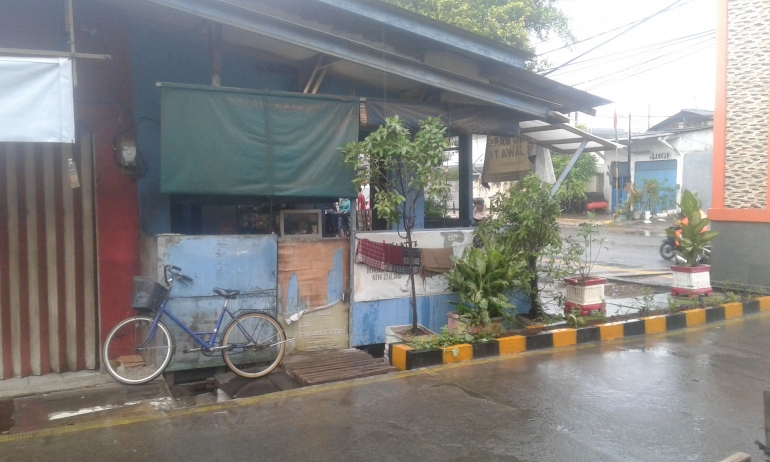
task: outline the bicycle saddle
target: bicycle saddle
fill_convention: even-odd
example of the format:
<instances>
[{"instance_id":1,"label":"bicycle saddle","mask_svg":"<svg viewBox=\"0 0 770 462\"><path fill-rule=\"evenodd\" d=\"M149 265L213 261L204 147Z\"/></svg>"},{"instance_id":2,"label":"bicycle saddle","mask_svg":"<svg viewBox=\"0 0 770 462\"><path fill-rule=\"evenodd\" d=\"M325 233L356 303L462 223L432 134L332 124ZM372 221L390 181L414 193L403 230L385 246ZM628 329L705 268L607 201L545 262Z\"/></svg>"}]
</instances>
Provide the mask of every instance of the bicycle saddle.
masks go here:
<instances>
[{"instance_id":1,"label":"bicycle saddle","mask_svg":"<svg viewBox=\"0 0 770 462\"><path fill-rule=\"evenodd\" d=\"M228 299L233 299L241 292L238 290L231 290L219 288L214 288L213 291L217 294Z\"/></svg>"}]
</instances>

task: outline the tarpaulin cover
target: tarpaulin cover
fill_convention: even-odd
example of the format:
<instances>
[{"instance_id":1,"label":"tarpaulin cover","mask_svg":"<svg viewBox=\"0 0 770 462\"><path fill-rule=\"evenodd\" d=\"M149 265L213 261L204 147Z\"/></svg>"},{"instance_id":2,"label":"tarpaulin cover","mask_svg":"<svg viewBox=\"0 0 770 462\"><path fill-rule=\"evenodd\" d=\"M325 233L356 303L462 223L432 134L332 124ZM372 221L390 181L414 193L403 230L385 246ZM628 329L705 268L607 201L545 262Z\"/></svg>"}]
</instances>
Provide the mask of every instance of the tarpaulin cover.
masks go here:
<instances>
[{"instance_id":1,"label":"tarpaulin cover","mask_svg":"<svg viewBox=\"0 0 770 462\"><path fill-rule=\"evenodd\" d=\"M397 115L404 120L404 124L414 133L419 127L418 122L430 116L440 116L444 124L448 126L451 135L468 134L481 134L514 137L519 134L519 122L524 119L520 113L502 107L459 104L415 102L367 98L365 104L366 108L365 127L375 129L385 124L385 118Z\"/></svg>"},{"instance_id":2,"label":"tarpaulin cover","mask_svg":"<svg viewBox=\"0 0 770 462\"><path fill-rule=\"evenodd\" d=\"M277 93L226 88L171 84L163 83L161 88L161 190L165 193L243 195L295 197L356 197L356 192L352 182L355 171L342 163L341 146L358 140L359 99L312 96L296 93Z\"/></svg>"},{"instance_id":3,"label":"tarpaulin cover","mask_svg":"<svg viewBox=\"0 0 770 462\"><path fill-rule=\"evenodd\" d=\"M39 142L74 143L75 130L74 117L72 63L70 59L60 58L16 57L0 57L0 142Z\"/></svg>"}]
</instances>

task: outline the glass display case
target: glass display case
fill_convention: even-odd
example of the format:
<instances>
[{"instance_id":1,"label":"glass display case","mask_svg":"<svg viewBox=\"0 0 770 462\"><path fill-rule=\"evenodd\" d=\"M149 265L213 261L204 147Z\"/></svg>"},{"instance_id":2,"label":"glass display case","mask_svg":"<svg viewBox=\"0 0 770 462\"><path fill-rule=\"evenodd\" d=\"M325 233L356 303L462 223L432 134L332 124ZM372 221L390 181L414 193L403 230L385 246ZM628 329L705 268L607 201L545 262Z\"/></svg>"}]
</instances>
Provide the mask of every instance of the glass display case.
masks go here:
<instances>
[{"instance_id":1,"label":"glass display case","mask_svg":"<svg viewBox=\"0 0 770 462\"><path fill-rule=\"evenodd\" d=\"M315 238L322 238L322 216L320 210L282 210L279 215L280 233L280 237Z\"/></svg>"}]
</instances>

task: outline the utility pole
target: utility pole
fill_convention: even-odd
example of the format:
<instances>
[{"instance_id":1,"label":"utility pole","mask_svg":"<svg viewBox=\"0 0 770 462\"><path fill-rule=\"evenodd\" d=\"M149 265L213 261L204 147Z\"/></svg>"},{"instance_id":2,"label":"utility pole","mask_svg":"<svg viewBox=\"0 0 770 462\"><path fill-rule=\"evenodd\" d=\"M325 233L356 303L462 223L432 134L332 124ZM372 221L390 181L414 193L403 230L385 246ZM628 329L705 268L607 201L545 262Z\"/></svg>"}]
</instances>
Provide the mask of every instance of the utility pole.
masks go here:
<instances>
[{"instance_id":1,"label":"utility pole","mask_svg":"<svg viewBox=\"0 0 770 462\"><path fill-rule=\"evenodd\" d=\"M628 170L629 174L628 181L633 185L633 179L631 171L631 142L632 144L631 137L631 113L629 113L628 126L628 141L627 154Z\"/></svg>"},{"instance_id":2,"label":"utility pole","mask_svg":"<svg viewBox=\"0 0 770 462\"><path fill-rule=\"evenodd\" d=\"M648 130L649 130L651 126L650 121L650 104L648 101Z\"/></svg>"},{"instance_id":3,"label":"utility pole","mask_svg":"<svg viewBox=\"0 0 770 462\"><path fill-rule=\"evenodd\" d=\"M614 200L615 207L613 211L616 218L618 216L619 196L619 167L617 146L618 144L617 116L617 111L615 111L614 116L615 143L616 144L615 151L615 189L614 187L615 195L615 202Z\"/></svg>"}]
</instances>

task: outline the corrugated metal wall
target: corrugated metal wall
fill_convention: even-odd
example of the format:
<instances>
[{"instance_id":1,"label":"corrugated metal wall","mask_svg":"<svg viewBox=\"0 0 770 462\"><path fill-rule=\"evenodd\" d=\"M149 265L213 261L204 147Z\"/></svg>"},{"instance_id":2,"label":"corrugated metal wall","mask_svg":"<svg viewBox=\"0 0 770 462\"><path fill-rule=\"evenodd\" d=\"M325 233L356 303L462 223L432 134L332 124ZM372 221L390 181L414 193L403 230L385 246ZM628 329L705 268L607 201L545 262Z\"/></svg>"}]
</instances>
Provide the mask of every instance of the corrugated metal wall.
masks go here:
<instances>
[{"instance_id":1,"label":"corrugated metal wall","mask_svg":"<svg viewBox=\"0 0 770 462\"><path fill-rule=\"evenodd\" d=\"M0 379L97 368L98 364L94 206L92 141L90 135L81 137L78 145L30 143L0 143ZM68 165L70 157L77 166L80 187L71 187Z\"/></svg>"}]
</instances>

